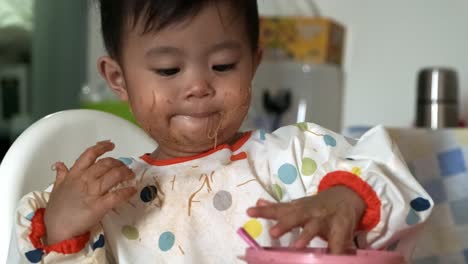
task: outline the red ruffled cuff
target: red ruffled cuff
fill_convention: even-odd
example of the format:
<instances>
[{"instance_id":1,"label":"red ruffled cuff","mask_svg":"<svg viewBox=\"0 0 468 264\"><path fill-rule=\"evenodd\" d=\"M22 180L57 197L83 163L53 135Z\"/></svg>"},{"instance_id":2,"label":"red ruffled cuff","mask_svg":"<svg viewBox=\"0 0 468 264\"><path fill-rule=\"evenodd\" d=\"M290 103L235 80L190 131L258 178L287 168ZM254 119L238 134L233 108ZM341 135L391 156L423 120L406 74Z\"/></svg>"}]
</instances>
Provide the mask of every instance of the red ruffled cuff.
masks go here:
<instances>
[{"instance_id":1,"label":"red ruffled cuff","mask_svg":"<svg viewBox=\"0 0 468 264\"><path fill-rule=\"evenodd\" d=\"M379 198L371 186L354 174L346 171L336 171L327 174L321 181L319 185L318 190L320 192L330 188L334 186L341 185L345 186L351 189L357 193L362 199L365 203L367 208L364 214L358 227L358 230L368 231L375 227L379 223L380 219L381 209L381 202Z\"/></svg>"},{"instance_id":2,"label":"red ruffled cuff","mask_svg":"<svg viewBox=\"0 0 468 264\"><path fill-rule=\"evenodd\" d=\"M43 220L45 209L40 207L35 213L31 221L31 232L29 238L33 245L37 249L42 249L45 253L56 252L64 254L71 254L76 253L82 250L86 245L90 239L90 231L84 234L73 238L68 240L65 240L59 243L52 245L44 245L41 239L46 235L46 228Z\"/></svg>"}]
</instances>

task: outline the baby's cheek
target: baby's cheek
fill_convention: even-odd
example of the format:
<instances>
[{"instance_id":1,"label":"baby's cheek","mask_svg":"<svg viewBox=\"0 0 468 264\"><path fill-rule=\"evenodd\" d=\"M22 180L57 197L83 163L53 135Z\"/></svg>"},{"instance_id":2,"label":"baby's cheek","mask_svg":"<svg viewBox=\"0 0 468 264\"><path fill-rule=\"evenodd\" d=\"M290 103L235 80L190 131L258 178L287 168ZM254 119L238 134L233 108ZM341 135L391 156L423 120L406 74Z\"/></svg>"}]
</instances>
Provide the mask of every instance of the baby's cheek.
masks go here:
<instances>
[{"instance_id":1,"label":"baby's cheek","mask_svg":"<svg viewBox=\"0 0 468 264\"><path fill-rule=\"evenodd\" d=\"M244 88L246 87L243 88L238 90L225 92L224 97L227 101L229 104L229 102L233 104L238 106L243 105L250 104L251 95L251 91L250 87Z\"/></svg>"},{"instance_id":2,"label":"baby's cheek","mask_svg":"<svg viewBox=\"0 0 468 264\"><path fill-rule=\"evenodd\" d=\"M242 104L238 104L234 106L227 111L226 115L226 119L230 120L231 123L235 123L239 124L243 122L243 120L244 120L249 108L249 102L243 102Z\"/></svg>"},{"instance_id":3,"label":"baby's cheek","mask_svg":"<svg viewBox=\"0 0 468 264\"><path fill-rule=\"evenodd\" d=\"M247 109L247 111L250 106L251 102L251 97L250 90L249 92L245 92L245 94L240 95L240 98L239 98L237 107L241 110Z\"/></svg>"}]
</instances>

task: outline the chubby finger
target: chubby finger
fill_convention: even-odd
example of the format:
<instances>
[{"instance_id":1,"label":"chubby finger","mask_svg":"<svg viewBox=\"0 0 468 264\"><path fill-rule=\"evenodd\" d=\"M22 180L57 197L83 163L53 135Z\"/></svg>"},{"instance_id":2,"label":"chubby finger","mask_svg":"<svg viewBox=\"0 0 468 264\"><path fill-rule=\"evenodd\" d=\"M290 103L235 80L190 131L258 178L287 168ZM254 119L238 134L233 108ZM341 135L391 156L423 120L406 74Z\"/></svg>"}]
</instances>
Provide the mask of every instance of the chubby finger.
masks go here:
<instances>
[{"instance_id":1,"label":"chubby finger","mask_svg":"<svg viewBox=\"0 0 468 264\"><path fill-rule=\"evenodd\" d=\"M91 166L89 168L86 172L86 177L87 177L91 180L96 179L101 177L111 170L115 168L128 168L124 163L117 159L109 157L104 158L100 159Z\"/></svg>"},{"instance_id":2,"label":"chubby finger","mask_svg":"<svg viewBox=\"0 0 468 264\"><path fill-rule=\"evenodd\" d=\"M125 188L110 192L103 196L99 201L97 205L97 206L102 207L103 210L108 211L116 207L120 204L128 200L137 192L136 188L132 187L127 187L129 188Z\"/></svg>"},{"instance_id":3,"label":"chubby finger","mask_svg":"<svg viewBox=\"0 0 468 264\"><path fill-rule=\"evenodd\" d=\"M314 221L318 222L320 220L312 219L311 220L303 210L293 210L292 207L288 207L287 210L283 210L282 215L278 220L278 221L269 231L270 235L274 238L278 238L288 232L297 227L302 227L307 221L309 218L309 221Z\"/></svg>"},{"instance_id":4,"label":"chubby finger","mask_svg":"<svg viewBox=\"0 0 468 264\"><path fill-rule=\"evenodd\" d=\"M98 189L97 190L98 194L102 195L106 193L114 187L116 187L118 184L128 180L134 179L135 177L135 173L127 167L123 166L124 167L115 167L110 170L97 180L98 183L95 185Z\"/></svg>"},{"instance_id":5,"label":"chubby finger","mask_svg":"<svg viewBox=\"0 0 468 264\"><path fill-rule=\"evenodd\" d=\"M256 207L266 206L271 205L275 204L274 203L264 199L258 199L256 203Z\"/></svg>"},{"instance_id":6,"label":"chubby finger","mask_svg":"<svg viewBox=\"0 0 468 264\"><path fill-rule=\"evenodd\" d=\"M330 250L331 254L342 254L346 253L348 249L352 246L353 242L352 243L353 236L352 238L353 232L353 226L344 218L335 217L332 221L330 225L330 229L328 233L328 243Z\"/></svg>"},{"instance_id":7,"label":"chubby finger","mask_svg":"<svg viewBox=\"0 0 468 264\"><path fill-rule=\"evenodd\" d=\"M322 226L320 221L309 221L304 227L300 235L296 241L295 240L294 246L295 248L300 249L305 248L310 242L313 238L319 235L321 230Z\"/></svg>"},{"instance_id":8,"label":"chubby finger","mask_svg":"<svg viewBox=\"0 0 468 264\"><path fill-rule=\"evenodd\" d=\"M72 170L75 170L82 171L88 168L94 164L96 162L97 158L108 152L113 150L115 146L112 142L108 141L103 141L99 142L95 145L90 147L86 150L81 155L75 163L72 168Z\"/></svg>"},{"instance_id":9,"label":"chubby finger","mask_svg":"<svg viewBox=\"0 0 468 264\"><path fill-rule=\"evenodd\" d=\"M279 204L264 205L248 208L247 213L250 217L259 218L263 218L273 220L278 220L284 210L284 208L283 204Z\"/></svg>"},{"instance_id":10,"label":"chubby finger","mask_svg":"<svg viewBox=\"0 0 468 264\"><path fill-rule=\"evenodd\" d=\"M62 162L56 162L54 165L54 167L56 171L56 185L60 184L65 178L69 171L66 165Z\"/></svg>"}]
</instances>

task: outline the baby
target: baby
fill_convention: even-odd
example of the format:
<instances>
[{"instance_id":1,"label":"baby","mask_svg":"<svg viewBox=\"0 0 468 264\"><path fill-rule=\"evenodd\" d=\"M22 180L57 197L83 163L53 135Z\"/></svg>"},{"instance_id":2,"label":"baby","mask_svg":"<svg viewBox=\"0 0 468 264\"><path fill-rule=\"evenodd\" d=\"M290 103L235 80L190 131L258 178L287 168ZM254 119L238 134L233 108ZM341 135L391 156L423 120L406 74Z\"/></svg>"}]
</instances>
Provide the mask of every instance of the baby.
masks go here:
<instances>
[{"instance_id":1,"label":"baby","mask_svg":"<svg viewBox=\"0 0 468 264\"><path fill-rule=\"evenodd\" d=\"M350 248L393 249L409 257L414 246L417 233L430 213L433 202L412 176L383 128L374 128L357 142L343 137L314 124L306 123L283 127L270 134L262 131L240 132L240 127L248 111L251 97L251 82L263 54L258 44L259 20L256 0L203 0L193 1L171 0L100 0L103 39L109 55L98 59L99 72L122 101L128 102L135 117L141 126L158 144L157 150L142 156L116 159L99 157L115 148L111 141L100 142L86 150L70 168L60 162L56 163L56 181L51 192L32 192L20 201L16 226L21 253L31 263L235 263L247 247L235 232L241 226L262 246L286 246L300 248L311 246L330 247L331 253L340 254Z\"/></svg>"}]
</instances>

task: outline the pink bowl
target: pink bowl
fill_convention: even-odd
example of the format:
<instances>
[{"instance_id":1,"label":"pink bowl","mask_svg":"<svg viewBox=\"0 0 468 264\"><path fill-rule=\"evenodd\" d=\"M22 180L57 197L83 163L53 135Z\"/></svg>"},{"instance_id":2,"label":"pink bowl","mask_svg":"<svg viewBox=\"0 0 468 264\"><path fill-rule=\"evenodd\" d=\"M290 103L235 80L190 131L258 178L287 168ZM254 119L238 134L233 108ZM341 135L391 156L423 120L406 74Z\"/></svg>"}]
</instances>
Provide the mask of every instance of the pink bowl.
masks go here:
<instances>
[{"instance_id":1,"label":"pink bowl","mask_svg":"<svg viewBox=\"0 0 468 264\"><path fill-rule=\"evenodd\" d=\"M346 255L331 255L327 253L327 249L315 248L309 248L302 250L298 250L291 248L284 248L279 247L275 248L266 248L258 250L249 247L246 251L245 261L250 264L277 264L281 263L300 264L404 264L405 262L403 257L397 253L385 251L363 250L359 250L353 251Z\"/></svg>"}]
</instances>

